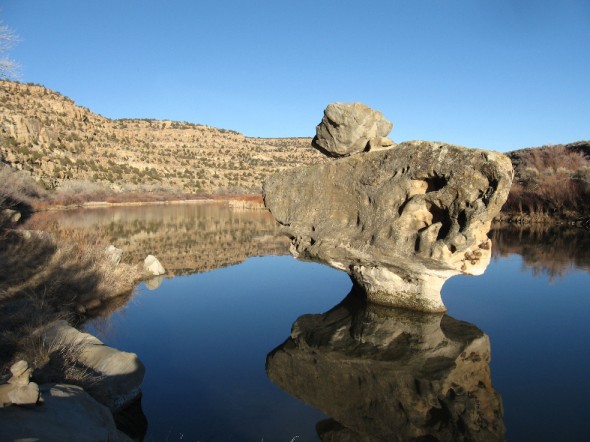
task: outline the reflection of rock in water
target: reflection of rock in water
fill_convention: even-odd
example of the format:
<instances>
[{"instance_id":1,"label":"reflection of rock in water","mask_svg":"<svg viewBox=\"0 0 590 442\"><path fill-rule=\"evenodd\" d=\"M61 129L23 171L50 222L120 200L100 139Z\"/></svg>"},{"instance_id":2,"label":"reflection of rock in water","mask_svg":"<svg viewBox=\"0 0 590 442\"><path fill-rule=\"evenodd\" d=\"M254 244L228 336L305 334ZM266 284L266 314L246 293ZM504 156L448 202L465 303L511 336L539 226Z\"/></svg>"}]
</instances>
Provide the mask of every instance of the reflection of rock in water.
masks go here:
<instances>
[{"instance_id":1,"label":"reflection of rock in water","mask_svg":"<svg viewBox=\"0 0 590 442\"><path fill-rule=\"evenodd\" d=\"M490 354L489 338L475 326L446 316L364 306L354 290L342 303L325 314L301 316L294 324L290 338L267 356L267 374L272 381L290 394L318 408L333 418L318 424L317 429L323 441L437 440L444 441L467 440L487 441L504 439L501 399L492 386L489 366Z\"/></svg>"},{"instance_id":2,"label":"reflection of rock in water","mask_svg":"<svg viewBox=\"0 0 590 442\"><path fill-rule=\"evenodd\" d=\"M161 276L156 276L149 279L145 281L145 287L149 290L155 290L160 287L163 281L164 277L160 275Z\"/></svg>"}]
</instances>

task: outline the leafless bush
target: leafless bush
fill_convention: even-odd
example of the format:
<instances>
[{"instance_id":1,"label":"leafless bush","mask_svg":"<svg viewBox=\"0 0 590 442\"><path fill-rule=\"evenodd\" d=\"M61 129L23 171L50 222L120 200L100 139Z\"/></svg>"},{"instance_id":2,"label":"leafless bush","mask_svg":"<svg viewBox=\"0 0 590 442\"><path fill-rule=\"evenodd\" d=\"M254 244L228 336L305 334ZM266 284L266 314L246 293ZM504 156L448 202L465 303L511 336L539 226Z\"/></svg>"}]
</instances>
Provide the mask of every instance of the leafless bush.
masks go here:
<instances>
[{"instance_id":1,"label":"leafless bush","mask_svg":"<svg viewBox=\"0 0 590 442\"><path fill-rule=\"evenodd\" d=\"M515 179L507 202L504 208L504 212L539 217L549 216L554 217L573 218L587 215L590 209L587 203L590 199L590 162L582 151L566 146L560 145L512 152L510 156L515 167Z\"/></svg>"},{"instance_id":2,"label":"leafless bush","mask_svg":"<svg viewBox=\"0 0 590 442\"><path fill-rule=\"evenodd\" d=\"M29 203L35 199L41 198L47 195L47 192L36 182L34 178L25 172L12 169L8 166L2 166L0 169L0 183L2 183L0 190L0 198L3 198L7 201L11 200L15 203L22 202Z\"/></svg>"}]
</instances>

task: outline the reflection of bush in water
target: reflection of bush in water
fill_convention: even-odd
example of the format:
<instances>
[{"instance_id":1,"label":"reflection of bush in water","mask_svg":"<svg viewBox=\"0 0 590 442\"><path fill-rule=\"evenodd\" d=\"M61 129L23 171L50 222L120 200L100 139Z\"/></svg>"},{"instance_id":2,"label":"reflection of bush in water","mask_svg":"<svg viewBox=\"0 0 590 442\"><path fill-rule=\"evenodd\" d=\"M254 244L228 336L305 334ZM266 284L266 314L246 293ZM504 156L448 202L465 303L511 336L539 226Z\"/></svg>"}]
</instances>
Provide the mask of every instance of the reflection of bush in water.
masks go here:
<instances>
[{"instance_id":1,"label":"reflection of bush in water","mask_svg":"<svg viewBox=\"0 0 590 442\"><path fill-rule=\"evenodd\" d=\"M46 231L48 224L65 225L74 230L95 232L123 250L123 263L133 264L141 263L147 254L155 254L166 269L168 276L201 272L239 263L251 256L275 254L286 254L288 250L288 240L280 234L278 225L270 213L265 211L248 211L232 210L223 204L212 204L114 208L85 210L80 212L56 213L44 213L35 216L32 221L37 229L40 223Z\"/></svg>"},{"instance_id":2,"label":"reflection of bush in water","mask_svg":"<svg viewBox=\"0 0 590 442\"><path fill-rule=\"evenodd\" d=\"M570 228L554 225L534 224L522 227L506 226L494 228L490 231L490 236L493 242L492 253L493 257L501 257L513 254L518 254L522 256L525 267L530 268L535 276L546 274L551 280L565 276L569 269L574 268L590 271L590 232L577 228Z\"/></svg>"}]
</instances>

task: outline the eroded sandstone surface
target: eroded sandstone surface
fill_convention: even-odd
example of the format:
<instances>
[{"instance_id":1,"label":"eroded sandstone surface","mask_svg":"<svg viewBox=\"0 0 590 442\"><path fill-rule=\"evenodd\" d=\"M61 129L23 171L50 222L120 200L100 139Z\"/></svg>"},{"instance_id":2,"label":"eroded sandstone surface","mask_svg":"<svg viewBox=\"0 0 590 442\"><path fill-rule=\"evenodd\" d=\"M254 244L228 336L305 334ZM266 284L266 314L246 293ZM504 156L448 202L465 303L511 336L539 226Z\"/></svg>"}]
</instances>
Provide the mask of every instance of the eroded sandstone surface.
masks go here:
<instances>
[{"instance_id":1,"label":"eroded sandstone surface","mask_svg":"<svg viewBox=\"0 0 590 442\"><path fill-rule=\"evenodd\" d=\"M312 145L327 155L337 157L358 153L367 150L378 150L384 147L391 147L394 143L387 136L393 127L392 123L384 117L382 113L361 103L332 103L326 107L321 123L316 128L316 135L312 141Z\"/></svg>"},{"instance_id":2,"label":"eroded sandstone surface","mask_svg":"<svg viewBox=\"0 0 590 442\"><path fill-rule=\"evenodd\" d=\"M301 316L294 324L289 338L267 356L266 369L269 379L291 395L317 408L331 418L318 423L316 428L322 441L399 441L422 440L453 441L504 441L503 409L501 399L491 384L489 338L474 325L440 314L428 314L367 304L354 289L343 302L324 314Z\"/></svg>"},{"instance_id":3,"label":"eroded sandstone surface","mask_svg":"<svg viewBox=\"0 0 590 442\"><path fill-rule=\"evenodd\" d=\"M501 153L466 148L440 142L408 141L385 150L364 152L317 165L285 171L272 176L265 182L264 191L265 204L292 239L291 254L302 259L317 260L349 273L355 283L364 289L370 302L431 312L446 311L440 296L441 287L448 278L459 273L477 275L483 273L491 258L491 243L487 236L492 219L497 215L508 195L513 175L511 161Z\"/></svg>"}]
</instances>

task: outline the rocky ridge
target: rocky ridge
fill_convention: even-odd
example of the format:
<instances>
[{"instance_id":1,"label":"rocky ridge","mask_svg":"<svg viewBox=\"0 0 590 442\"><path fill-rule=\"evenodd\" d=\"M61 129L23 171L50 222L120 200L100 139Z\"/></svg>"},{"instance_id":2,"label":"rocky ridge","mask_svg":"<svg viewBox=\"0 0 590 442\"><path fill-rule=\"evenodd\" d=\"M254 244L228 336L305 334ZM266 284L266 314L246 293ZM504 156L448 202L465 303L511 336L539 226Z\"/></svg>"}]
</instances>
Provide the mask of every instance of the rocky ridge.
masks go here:
<instances>
[{"instance_id":1,"label":"rocky ridge","mask_svg":"<svg viewBox=\"0 0 590 442\"><path fill-rule=\"evenodd\" d=\"M311 164L323 161L322 155L310 147L310 138L263 139L247 137L237 132L193 123L144 119L130 119L112 120L96 114L54 91L39 85L0 81L0 161L14 168L27 171L51 188L73 179L105 183L115 190L125 189L135 184L168 187L185 192L226 192L259 193L263 179L272 173L300 165Z\"/></svg>"}]
</instances>

